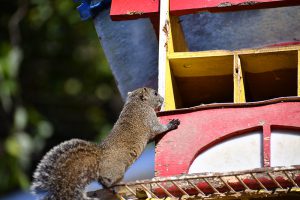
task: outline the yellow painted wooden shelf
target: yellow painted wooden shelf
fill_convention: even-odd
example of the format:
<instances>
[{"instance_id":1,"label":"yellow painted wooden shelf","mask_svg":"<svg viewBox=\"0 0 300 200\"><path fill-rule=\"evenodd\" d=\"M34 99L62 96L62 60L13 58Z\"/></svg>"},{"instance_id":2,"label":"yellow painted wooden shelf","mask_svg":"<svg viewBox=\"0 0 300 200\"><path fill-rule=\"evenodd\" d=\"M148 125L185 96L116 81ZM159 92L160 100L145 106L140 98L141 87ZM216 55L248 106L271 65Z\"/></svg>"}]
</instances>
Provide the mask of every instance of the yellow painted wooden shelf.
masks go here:
<instances>
[{"instance_id":1,"label":"yellow painted wooden shelf","mask_svg":"<svg viewBox=\"0 0 300 200\"><path fill-rule=\"evenodd\" d=\"M247 49L235 51L215 50L211 51L191 52L179 52L169 51L167 55L167 68L165 78L166 90L165 97L166 101L165 110L194 106L202 104L232 102L239 103L265 100L279 97L292 96L296 96L300 94L299 87L300 83L299 78L299 59L300 46L289 46L287 47L279 47L255 49Z\"/></svg>"},{"instance_id":2,"label":"yellow painted wooden shelf","mask_svg":"<svg viewBox=\"0 0 300 200\"><path fill-rule=\"evenodd\" d=\"M283 47L272 47L256 49L246 49L233 51L223 50L217 50L194 52L189 52L179 18L169 14L169 2L165 0L161 7L160 18L159 77L159 91L165 98L164 110L170 110L195 106L203 104L216 103L240 103L258 101L281 97L294 96L300 96L300 45L287 46Z\"/></svg>"}]
</instances>

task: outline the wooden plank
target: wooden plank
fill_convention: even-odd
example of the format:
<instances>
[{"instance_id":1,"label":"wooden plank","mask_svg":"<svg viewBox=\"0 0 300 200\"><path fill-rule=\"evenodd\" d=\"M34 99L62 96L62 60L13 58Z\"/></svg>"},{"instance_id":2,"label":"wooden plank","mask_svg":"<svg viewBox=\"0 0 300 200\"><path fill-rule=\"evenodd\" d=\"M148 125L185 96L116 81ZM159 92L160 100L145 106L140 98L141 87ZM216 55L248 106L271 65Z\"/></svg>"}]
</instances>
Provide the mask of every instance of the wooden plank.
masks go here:
<instances>
[{"instance_id":1,"label":"wooden plank","mask_svg":"<svg viewBox=\"0 0 300 200\"><path fill-rule=\"evenodd\" d=\"M166 83L166 77L168 71L169 75L168 82L170 78L171 80L171 73L168 68L167 70L169 63L167 56L169 40L169 31L170 27L169 12L169 0L161 0L160 9L160 18L159 39L159 46L158 67L158 91L160 95L165 98L166 94L166 85L171 86L168 84L172 84L172 82L170 82ZM164 104L161 109L164 110L165 106ZM172 89L173 88L168 88L168 90ZM172 97L167 97L170 98Z\"/></svg>"},{"instance_id":2,"label":"wooden plank","mask_svg":"<svg viewBox=\"0 0 300 200\"><path fill-rule=\"evenodd\" d=\"M170 0L170 10L172 15L181 15L193 13L202 11L219 12L236 10L251 9L256 9L274 7L289 6L300 5L300 0L257 0L253 1L245 0L201 0L202 1L188 0L183 1L181 0ZM112 0L111 9L110 15L113 20L124 20L142 18L146 17L150 17L159 13L159 0L138 0L140 1L132 0Z\"/></svg>"},{"instance_id":3,"label":"wooden plank","mask_svg":"<svg viewBox=\"0 0 300 200\"><path fill-rule=\"evenodd\" d=\"M251 54L268 53L274 52L291 51L300 49L300 45L292 45L288 46L279 46L263 48L244 49L234 51L232 51L241 55L242 54Z\"/></svg>"},{"instance_id":4,"label":"wooden plank","mask_svg":"<svg viewBox=\"0 0 300 200\"><path fill-rule=\"evenodd\" d=\"M247 9L254 9L285 6L299 5L300 1L298 0L257 0L253 1L245 0L201 0L203 1L187 0L184 1L180 0L173 0L170 2L170 6L171 14L176 15L182 15L204 11L216 12L231 11Z\"/></svg>"},{"instance_id":5,"label":"wooden plank","mask_svg":"<svg viewBox=\"0 0 300 200\"><path fill-rule=\"evenodd\" d=\"M160 34L159 39L160 37L159 48L159 91L163 96L165 98L164 105L162 109L167 110L171 110L176 109L176 103L179 104L181 103L181 98L178 92L170 66L169 60L167 56L170 52L174 52L174 50L184 50L186 47L184 38L183 33L181 27L176 18L170 20L169 11L169 3L164 1L163 2L160 15L161 15L160 20ZM178 45L184 46L179 48ZM173 29L173 34L171 33Z\"/></svg>"},{"instance_id":6,"label":"wooden plank","mask_svg":"<svg viewBox=\"0 0 300 200\"><path fill-rule=\"evenodd\" d=\"M182 28L178 17L174 16L170 16L170 22L171 26L169 32L170 30L170 41L169 45L168 52L172 53L175 52L186 52L188 51L188 47L186 42Z\"/></svg>"},{"instance_id":7,"label":"wooden plank","mask_svg":"<svg viewBox=\"0 0 300 200\"><path fill-rule=\"evenodd\" d=\"M298 50L298 62L297 66L298 74L298 85L297 83L298 91L298 96L300 96L300 50Z\"/></svg>"},{"instance_id":8,"label":"wooden plank","mask_svg":"<svg viewBox=\"0 0 300 200\"><path fill-rule=\"evenodd\" d=\"M240 59L238 55L236 55L238 54L234 55L234 102L237 103L242 103L246 102L245 93L244 82L242 69Z\"/></svg>"},{"instance_id":9,"label":"wooden plank","mask_svg":"<svg viewBox=\"0 0 300 200\"><path fill-rule=\"evenodd\" d=\"M297 52L300 48L300 45L295 46L279 47L268 48L254 49L246 49L234 51L220 50L205 51L193 52L177 52L168 54L169 60L176 65L176 63L181 61L185 63L191 59L191 64L194 64L202 59L204 60L207 59L207 61L217 59L217 57L221 57L232 56L238 54L243 64L244 69L249 72L258 73L277 70L279 69L292 68L292 69L297 67ZM263 67L261 66L263 62Z\"/></svg>"},{"instance_id":10,"label":"wooden plank","mask_svg":"<svg viewBox=\"0 0 300 200\"><path fill-rule=\"evenodd\" d=\"M289 51L296 51L300 49L300 45L292 45L290 46L284 46L272 47L264 48L244 49L232 51L228 50L211 50L205 51L185 52L179 52L171 53L168 55L169 59L182 58L191 58L202 57L206 57L211 56L209 57L220 56L224 56L237 54L242 55L252 54L271 53Z\"/></svg>"},{"instance_id":11,"label":"wooden plank","mask_svg":"<svg viewBox=\"0 0 300 200\"><path fill-rule=\"evenodd\" d=\"M172 0L170 4L171 9L175 11L186 10L195 10L193 11L204 9L209 9L217 7L229 7L234 5L262 3L263 2L277 2L273 0L259 0L248 2L250 1L244 0L204 0L200 1L188 0L183 1L179 0Z\"/></svg>"},{"instance_id":12,"label":"wooden plank","mask_svg":"<svg viewBox=\"0 0 300 200\"><path fill-rule=\"evenodd\" d=\"M141 18L154 16L159 14L159 0L138 0L140 1L132 0L112 0L110 13L112 20L125 20Z\"/></svg>"},{"instance_id":13,"label":"wooden plank","mask_svg":"<svg viewBox=\"0 0 300 200\"><path fill-rule=\"evenodd\" d=\"M217 76L228 75L233 74L233 55L219 56L217 56L213 55L215 56L203 57L189 57L189 56L178 58L173 58L169 57L170 62L172 71L175 77L188 77L211 76ZM187 54L190 55L189 51Z\"/></svg>"},{"instance_id":14,"label":"wooden plank","mask_svg":"<svg viewBox=\"0 0 300 200\"><path fill-rule=\"evenodd\" d=\"M170 55L169 54L174 52L174 45L173 38L172 29L171 25L168 30L168 38L166 50L167 56L166 61L165 83L165 103L164 101L165 107L164 105L165 110L171 110L176 109L178 105L181 105L181 97L178 92L179 92L177 86L173 72L170 65L170 61L167 55Z\"/></svg>"},{"instance_id":15,"label":"wooden plank","mask_svg":"<svg viewBox=\"0 0 300 200\"><path fill-rule=\"evenodd\" d=\"M173 79L170 67L169 61L167 61L166 64L165 82L165 93L164 110L172 110L176 109L175 98L175 88L173 84ZM180 98L181 97L177 97L177 102Z\"/></svg>"},{"instance_id":16,"label":"wooden plank","mask_svg":"<svg viewBox=\"0 0 300 200\"><path fill-rule=\"evenodd\" d=\"M194 58L207 57L224 56L229 56L235 54L231 51L227 50L208 50L210 51L205 51L187 52L181 52L169 53L168 56L169 59L186 58Z\"/></svg>"}]
</instances>

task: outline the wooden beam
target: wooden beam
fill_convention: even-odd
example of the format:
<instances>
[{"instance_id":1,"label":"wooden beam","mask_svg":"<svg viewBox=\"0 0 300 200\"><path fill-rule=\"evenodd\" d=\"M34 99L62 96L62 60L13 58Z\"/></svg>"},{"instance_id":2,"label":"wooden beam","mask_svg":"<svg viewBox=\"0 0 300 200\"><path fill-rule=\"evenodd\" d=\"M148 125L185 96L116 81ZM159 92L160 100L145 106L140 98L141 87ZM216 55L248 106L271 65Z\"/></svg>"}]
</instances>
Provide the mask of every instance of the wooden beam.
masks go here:
<instances>
[{"instance_id":1,"label":"wooden beam","mask_svg":"<svg viewBox=\"0 0 300 200\"><path fill-rule=\"evenodd\" d=\"M299 5L300 1L298 0L256 0L252 1L246 0L201 0L203 1L187 0L184 1L180 0L171 0L170 5L171 14L176 15L182 15L200 12L202 11L217 12L233 11L254 9L267 8L269 8L287 6Z\"/></svg>"},{"instance_id":2,"label":"wooden beam","mask_svg":"<svg viewBox=\"0 0 300 200\"><path fill-rule=\"evenodd\" d=\"M173 73L176 77L189 77L210 76L216 76L229 75L233 74L232 70L233 66L233 55L227 55L219 56L211 55L213 56L201 57L188 57L190 56L182 57L169 57L170 62ZM185 52L189 55L190 55L189 52Z\"/></svg>"},{"instance_id":3,"label":"wooden beam","mask_svg":"<svg viewBox=\"0 0 300 200\"><path fill-rule=\"evenodd\" d=\"M169 69L168 65L169 61L167 57L168 48L169 42L169 31L170 27L169 16L169 0L161 0L160 7L160 18L159 39L159 45L158 76L158 90L159 94L163 96L165 99L166 93L166 85L168 85L166 82L166 74L168 71L169 75L167 76L171 76L170 71L166 69L168 68ZM164 110L165 106L164 104L161 109Z\"/></svg>"},{"instance_id":4,"label":"wooden beam","mask_svg":"<svg viewBox=\"0 0 300 200\"><path fill-rule=\"evenodd\" d=\"M176 109L175 96L175 88L173 82L173 77L172 72L171 70L169 61L167 61L166 64L165 82L165 95L164 110L172 110ZM178 96L177 98L179 98Z\"/></svg>"},{"instance_id":5,"label":"wooden beam","mask_svg":"<svg viewBox=\"0 0 300 200\"><path fill-rule=\"evenodd\" d=\"M234 79L234 103L242 103L246 102L245 93L244 83L242 67L241 66L241 62L239 57L236 53L234 56L234 67L233 71Z\"/></svg>"},{"instance_id":6,"label":"wooden beam","mask_svg":"<svg viewBox=\"0 0 300 200\"><path fill-rule=\"evenodd\" d=\"M171 25L169 30L170 34L168 47L168 51L169 53L178 52L187 52L188 50L188 48L184 35L179 19L177 16L170 16L170 25Z\"/></svg>"},{"instance_id":7,"label":"wooden beam","mask_svg":"<svg viewBox=\"0 0 300 200\"><path fill-rule=\"evenodd\" d=\"M252 1L246 0L203 0L199 1L191 0L170 0L170 11L172 15L182 15L194 13L203 11L216 12L234 11L252 9L270 8L286 6L291 6L300 5L300 0L256 0ZM132 0L112 0L110 15L113 20L123 20L136 19L141 18L150 17L159 13L159 0L138 0L140 1Z\"/></svg>"},{"instance_id":8,"label":"wooden beam","mask_svg":"<svg viewBox=\"0 0 300 200\"><path fill-rule=\"evenodd\" d=\"M298 82L297 87L298 85L297 89L298 87L298 93L297 93L299 97L300 95L300 50L298 50L297 54L298 52L298 61L297 65L298 75Z\"/></svg>"},{"instance_id":9,"label":"wooden beam","mask_svg":"<svg viewBox=\"0 0 300 200\"><path fill-rule=\"evenodd\" d=\"M186 64L189 59L192 63L199 63L200 60L205 61L203 60L208 59L212 61L215 60L217 61L217 57L221 57L219 58L230 56L237 54L244 63L243 69L248 72L255 73L260 73L264 72L277 70L282 69L295 69L297 66L297 60L299 60L297 56L298 52L300 49L300 45L292 45L294 46L264 48L256 49L246 49L233 51L223 50L200 51L198 52L176 52L168 54L168 58L171 62L179 62L180 60ZM220 71L216 70L210 73L215 73L215 75L222 74L222 70ZM263 67L259 67L262 65L263 63Z\"/></svg>"},{"instance_id":10,"label":"wooden beam","mask_svg":"<svg viewBox=\"0 0 300 200\"><path fill-rule=\"evenodd\" d=\"M125 0L127 1L121 0L112 0L111 6L110 13L112 20L128 20L141 18L150 17L154 16L159 14L159 0L138 0L140 1L132 0Z\"/></svg>"},{"instance_id":11,"label":"wooden beam","mask_svg":"<svg viewBox=\"0 0 300 200\"><path fill-rule=\"evenodd\" d=\"M192 57L190 58L201 57L205 57L212 56L210 57L219 56L224 56L237 54L242 55L252 54L271 53L278 53L288 51L297 51L300 49L300 45L293 45L291 46L286 46L274 47L262 48L244 49L232 51L228 50L211 50L205 51L185 52L179 52L171 53L168 55L169 59L178 58L185 58Z\"/></svg>"}]
</instances>

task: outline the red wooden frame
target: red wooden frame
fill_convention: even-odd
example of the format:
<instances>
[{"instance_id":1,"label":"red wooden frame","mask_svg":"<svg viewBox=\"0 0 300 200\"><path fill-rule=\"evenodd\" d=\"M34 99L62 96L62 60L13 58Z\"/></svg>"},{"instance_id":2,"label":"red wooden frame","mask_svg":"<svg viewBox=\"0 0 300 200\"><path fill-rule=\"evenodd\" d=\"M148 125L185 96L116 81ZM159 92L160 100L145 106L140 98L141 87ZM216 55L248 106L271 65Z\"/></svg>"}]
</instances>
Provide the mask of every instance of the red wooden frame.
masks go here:
<instances>
[{"instance_id":1,"label":"red wooden frame","mask_svg":"<svg viewBox=\"0 0 300 200\"><path fill-rule=\"evenodd\" d=\"M110 14L112 19L115 20L122 20L135 19L145 17L159 16L159 0L138 0L140 1L132 0L112 0Z\"/></svg>"},{"instance_id":2,"label":"red wooden frame","mask_svg":"<svg viewBox=\"0 0 300 200\"><path fill-rule=\"evenodd\" d=\"M263 131L263 155L264 167L270 167L270 139L272 126L294 128L300 128L300 97L295 97L296 102L281 102L282 97L278 99L276 103L261 105L271 101L232 105L228 107L224 105L213 108L201 106L196 109L185 109L177 111L161 113L160 119L163 123L167 123L171 119L178 118L181 122L179 128L166 134L156 145L155 164L155 168L156 176L169 176L187 173L191 164L198 155L203 151L214 145L231 137L244 134L251 130L261 128Z\"/></svg>"},{"instance_id":3,"label":"red wooden frame","mask_svg":"<svg viewBox=\"0 0 300 200\"><path fill-rule=\"evenodd\" d=\"M197 12L202 11L217 12L232 11L248 9L270 8L273 7L288 6L300 4L300 1L296 0L253 0L255 1L247 0L205 0L201 1L189 0L181 1L183 0L171 0L170 3L170 9L172 14L175 15L183 15Z\"/></svg>"},{"instance_id":4,"label":"red wooden frame","mask_svg":"<svg viewBox=\"0 0 300 200\"><path fill-rule=\"evenodd\" d=\"M298 173L300 166L293 166L291 167L261 168L251 170L239 171L235 172L221 173L205 173L190 175L175 176L169 177L164 178L164 180L169 180L161 183L165 188L168 192L177 197L183 196L182 190L183 190L190 195L197 195L201 193L193 187L186 188L186 185L184 185L179 189L178 185L173 185L174 181L180 181L193 180L194 184L200 189L203 195L217 195L221 193L226 194L231 194L237 198L237 192L241 192L247 194L246 190L248 190L248 195L252 194L254 198L257 194L261 197L268 197L264 195L268 193L261 193L263 195L259 195L259 190L263 190L267 192L268 189L272 194L276 193L277 189L281 188L282 189L280 193L283 194L283 188L290 190L287 188L297 187L300 183L300 177ZM166 192L160 188L155 189L155 195L161 198L165 197ZM293 177L294 184L291 181L291 174L289 178L285 175L295 170ZM220 177L227 182L227 186L220 181ZM209 184L202 178L204 178L210 182ZM241 179L238 182L237 176Z\"/></svg>"},{"instance_id":5,"label":"red wooden frame","mask_svg":"<svg viewBox=\"0 0 300 200\"><path fill-rule=\"evenodd\" d=\"M203 0L199 1L191 0L170 0L170 13L173 15L181 15L193 13L203 11L216 12L231 11L235 10L252 9L287 6L300 5L300 0L256 0L252 1L248 0ZM138 0L140 1L132 0L112 0L111 10L110 15L113 20L124 20L141 18L146 17L157 17L159 12L159 0Z\"/></svg>"}]
</instances>

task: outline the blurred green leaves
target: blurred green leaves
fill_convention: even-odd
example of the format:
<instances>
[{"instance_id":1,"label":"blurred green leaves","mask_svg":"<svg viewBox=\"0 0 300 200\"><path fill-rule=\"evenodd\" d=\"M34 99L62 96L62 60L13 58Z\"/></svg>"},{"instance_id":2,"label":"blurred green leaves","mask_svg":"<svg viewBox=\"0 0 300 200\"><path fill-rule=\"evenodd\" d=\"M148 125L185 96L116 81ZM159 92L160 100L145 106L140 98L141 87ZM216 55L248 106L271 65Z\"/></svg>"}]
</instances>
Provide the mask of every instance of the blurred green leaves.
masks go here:
<instances>
[{"instance_id":1,"label":"blurred green leaves","mask_svg":"<svg viewBox=\"0 0 300 200\"><path fill-rule=\"evenodd\" d=\"M52 147L65 140L72 138L80 138L98 141L107 135L117 117L121 107L121 102L115 86L113 78L100 46L92 21L81 22L74 3L70 0L65 1L57 0L21 0L17 1L3 0L0 9L0 149L0 195L16 189L27 189L30 183L32 173L42 156ZM17 10L23 6L24 15L15 15ZM13 27L14 32L8 28Z\"/></svg>"},{"instance_id":2,"label":"blurred green leaves","mask_svg":"<svg viewBox=\"0 0 300 200\"><path fill-rule=\"evenodd\" d=\"M2 105L5 110L8 111L11 109L12 103L12 97L17 94L18 89L18 85L16 80L18 73L19 68L22 58L22 51L17 47L10 47L7 45L3 44L1 49L1 53L0 60L0 82L1 80L0 89L0 96Z\"/></svg>"},{"instance_id":3,"label":"blurred green leaves","mask_svg":"<svg viewBox=\"0 0 300 200\"><path fill-rule=\"evenodd\" d=\"M28 118L26 109L23 107L22 106L18 106L15 111L14 116L14 127L16 130L17 131L21 131L25 129L26 127Z\"/></svg>"},{"instance_id":4,"label":"blurred green leaves","mask_svg":"<svg viewBox=\"0 0 300 200\"><path fill-rule=\"evenodd\" d=\"M65 92L70 95L75 95L80 93L82 89L82 84L78 79L72 78L68 78L70 79L66 80L65 85L64 83Z\"/></svg>"}]
</instances>

